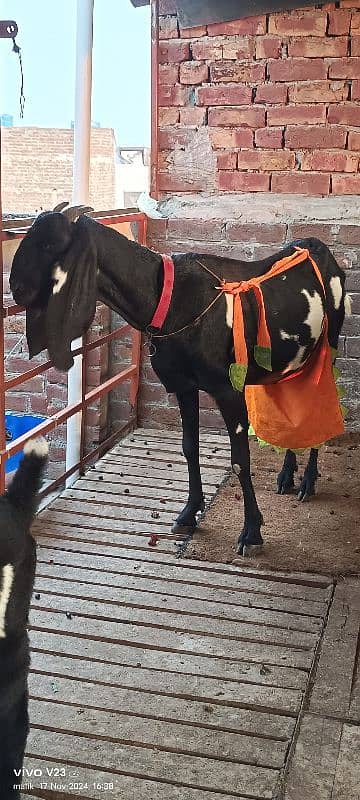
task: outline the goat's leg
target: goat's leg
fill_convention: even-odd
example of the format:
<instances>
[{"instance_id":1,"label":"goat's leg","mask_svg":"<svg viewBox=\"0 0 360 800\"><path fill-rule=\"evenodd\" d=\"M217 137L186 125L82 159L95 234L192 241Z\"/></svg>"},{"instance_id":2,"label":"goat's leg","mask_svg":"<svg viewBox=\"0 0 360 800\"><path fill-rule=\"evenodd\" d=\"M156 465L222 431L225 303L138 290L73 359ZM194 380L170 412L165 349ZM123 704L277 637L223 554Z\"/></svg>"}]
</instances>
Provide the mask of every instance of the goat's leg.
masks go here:
<instances>
[{"instance_id":1,"label":"goat's leg","mask_svg":"<svg viewBox=\"0 0 360 800\"><path fill-rule=\"evenodd\" d=\"M304 472L303 478L300 484L300 488L298 494L298 500L303 501L310 497L315 495L315 489L316 481L319 476L317 465L318 461L318 449L314 448L311 448L308 462Z\"/></svg>"},{"instance_id":2,"label":"goat's leg","mask_svg":"<svg viewBox=\"0 0 360 800\"><path fill-rule=\"evenodd\" d=\"M204 510L204 498L201 479L199 459L199 394L197 388L182 394L177 394L177 398L182 419L183 435L182 445L184 455L187 461L189 478L189 493L188 500L184 508L178 516L172 529L173 532L178 534L189 535L193 532L197 524L196 515L199 510Z\"/></svg>"},{"instance_id":3,"label":"goat's leg","mask_svg":"<svg viewBox=\"0 0 360 800\"><path fill-rule=\"evenodd\" d=\"M218 405L223 417L229 434L231 446L231 460L233 472L237 475L243 492L244 508L244 525L237 541L237 552L244 556L249 555L259 550L263 544L260 528L263 523L262 515L258 507L250 473L250 456L248 434L249 425L246 405L244 396L229 387L225 394L216 398Z\"/></svg>"},{"instance_id":4,"label":"goat's leg","mask_svg":"<svg viewBox=\"0 0 360 800\"><path fill-rule=\"evenodd\" d=\"M294 476L298 469L296 455L293 451L288 449L285 455L283 466L277 478L277 494L283 494L292 493L295 487Z\"/></svg>"}]
</instances>

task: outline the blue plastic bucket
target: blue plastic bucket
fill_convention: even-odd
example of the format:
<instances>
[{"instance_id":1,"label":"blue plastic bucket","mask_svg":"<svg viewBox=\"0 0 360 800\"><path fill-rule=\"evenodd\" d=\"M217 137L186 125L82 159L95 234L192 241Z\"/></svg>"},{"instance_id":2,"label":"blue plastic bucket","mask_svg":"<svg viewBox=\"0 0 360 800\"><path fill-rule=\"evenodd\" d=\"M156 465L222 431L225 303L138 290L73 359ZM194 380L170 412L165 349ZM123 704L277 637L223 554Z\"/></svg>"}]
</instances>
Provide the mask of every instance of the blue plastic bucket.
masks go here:
<instances>
[{"instance_id":1,"label":"blue plastic bucket","mask_svg":"<svg viewBox=\"0 0 360 800\"><path fill-rule=\"evenodd\" d=\"M11 443L25 433L31 430L47 419L46 417L32 414L24 414L7 411L5 413L5 422L6 428L11 434ZM22 451L20 451L6 461L6 474L13 471L17 468L22 456Z\"/></svg>"}]
</instances>

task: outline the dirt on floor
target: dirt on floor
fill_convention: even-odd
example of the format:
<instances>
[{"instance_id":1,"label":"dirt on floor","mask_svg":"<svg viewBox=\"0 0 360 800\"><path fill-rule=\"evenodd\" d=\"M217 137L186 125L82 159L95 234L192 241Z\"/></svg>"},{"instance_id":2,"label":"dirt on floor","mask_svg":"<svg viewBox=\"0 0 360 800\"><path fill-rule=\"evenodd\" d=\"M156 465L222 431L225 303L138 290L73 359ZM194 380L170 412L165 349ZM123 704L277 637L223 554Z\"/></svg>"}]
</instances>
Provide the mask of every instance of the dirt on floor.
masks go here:
<instances>
[{"instance_id":1,"label":"dirt on floor","mask_svg":"<svg viewBox=\"0 0 360 800\"><path fill-rule=\"evenodd\" d=\"M235 543L243 523L243 504L238 479L233 475L223 484L201 522L187 551L187 557L203 560L227 563L240 563L246 566L270 569L320 573L335 575L360 574L360 435L349 435L320 449L319 458L319 476L316 496L304 502L299 502L296 494L282 496L276 495L276 480L282 464L282 457L271 448L260 448L255 441L251 443L251 467L257 500L264 517L262 532L265 547L255 558L245 559L236 555ZM299 471L294 478L297 487L307 461L308 452L298 457Z\"/></svg>"}]
</instances>

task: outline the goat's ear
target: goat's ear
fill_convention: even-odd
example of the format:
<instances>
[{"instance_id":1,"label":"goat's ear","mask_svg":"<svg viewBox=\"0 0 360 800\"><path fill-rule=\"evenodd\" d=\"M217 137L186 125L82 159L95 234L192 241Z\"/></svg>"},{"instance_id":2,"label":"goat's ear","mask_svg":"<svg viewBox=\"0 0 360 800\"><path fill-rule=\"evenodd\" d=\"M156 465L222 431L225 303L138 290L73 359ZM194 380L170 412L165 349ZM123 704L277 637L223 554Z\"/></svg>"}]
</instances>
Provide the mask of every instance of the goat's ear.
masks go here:
<instances>
[{"instance_id":1,"label":"goat's ear","mask_svg":"<svg viewBox=\"0 0 360 800\"><path fill-rule=\"evenodd\" d=\"M30 359L47 349L46 328L46 310L29 307L26 311L26 334Z\"/></svg>"},{"instance_id":2,"label":"goat's ear","mask_svg":"<svg viewBox=\"0 0 360 800\"><path fill-rule=\"evenodd\" d=\"M62 371L66 371L73 365L74 361L71 351L71 342L84 334L89 327L94 317L96 306L97 265L96 249L89 231L81 219L73 226L73 233L70 246L58 264L53 267L53 279L54 283L47 308L46 319L46 334L47 346L51 360L56 368Z\"/></svg>"}]
</instances>

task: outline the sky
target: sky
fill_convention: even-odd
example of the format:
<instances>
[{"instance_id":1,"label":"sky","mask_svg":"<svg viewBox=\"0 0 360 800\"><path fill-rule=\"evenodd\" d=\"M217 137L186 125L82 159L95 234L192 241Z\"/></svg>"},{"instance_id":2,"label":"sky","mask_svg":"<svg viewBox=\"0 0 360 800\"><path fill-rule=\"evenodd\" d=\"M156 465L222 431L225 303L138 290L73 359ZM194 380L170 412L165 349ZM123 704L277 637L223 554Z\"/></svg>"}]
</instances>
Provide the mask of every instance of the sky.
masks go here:
<instances>
[{"instance_id":1,"label":"sky","mask_svg":"<svg viewBox=\"0 0 360 800\"><path fill-rule=\"evenodd\" d=\"M74 117L75 55L77 0L0 0L0 18L16 20L19 30L17 42L21 49L23 59L25 106L23 120L19 115L20 74L18 58L12 51L12 40L0 39L0 114L13 114L15 125L54 127L69 127ZM92 118L104 127L114 128L118 146L150 146L150 7L134 8L129 0L94 0L94 32Z\"/></svg>"}]
</instances>

